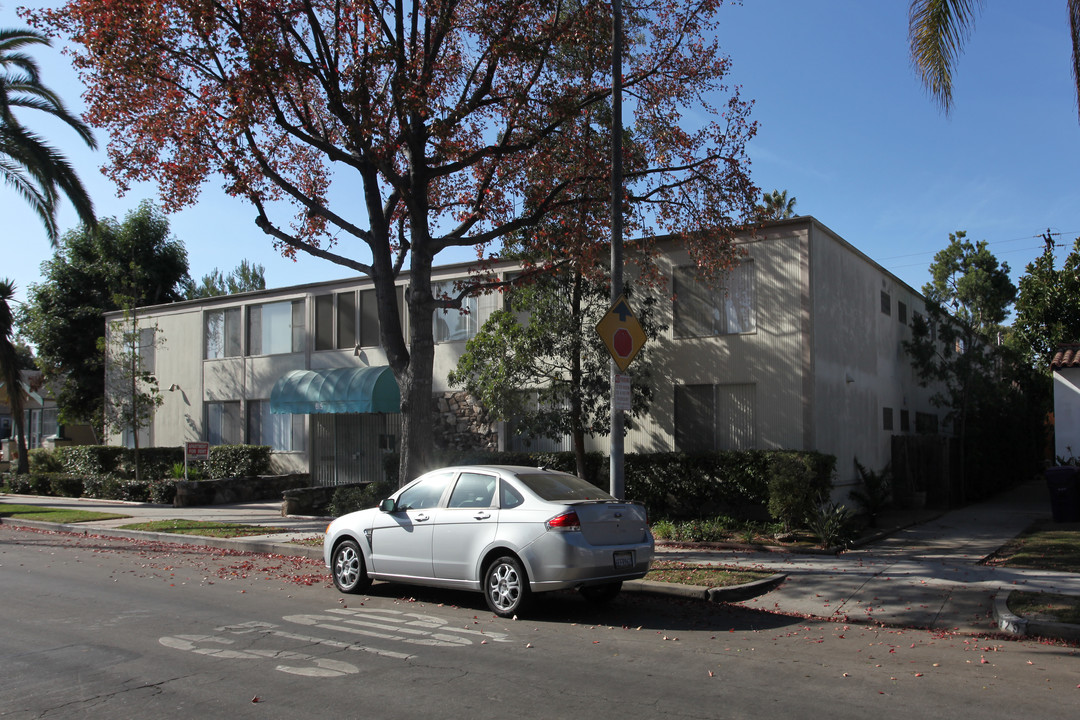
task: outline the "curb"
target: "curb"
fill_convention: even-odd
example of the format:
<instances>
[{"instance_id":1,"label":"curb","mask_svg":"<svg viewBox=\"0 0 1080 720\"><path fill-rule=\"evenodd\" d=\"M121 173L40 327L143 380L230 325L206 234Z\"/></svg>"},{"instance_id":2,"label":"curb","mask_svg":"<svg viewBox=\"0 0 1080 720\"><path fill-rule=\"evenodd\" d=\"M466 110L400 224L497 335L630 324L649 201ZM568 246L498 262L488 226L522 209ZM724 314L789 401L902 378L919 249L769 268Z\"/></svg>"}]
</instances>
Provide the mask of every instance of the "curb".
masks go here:
<instances>
[{"instance_id":1,"label":"curb","mask_svg":"<svg viewBox=\"0 0 1080 720\"><path fill-rule=\"evenodd\" d=\"M1014 591L1010 590L1004 594L1000 592L995 597L993 609L994 620L1000 630L1007 633L1020 636L1032 636L1057 639L1076 642L1080 642L1080 625L1066 623L1037 620L1017 616L1008 609L1008 599Z\"/></svg>"},{"instance_id":2,"label":"curb","mask_svg":"<svg viewBox=\"0 0 1080 720\"><path fill-rule=\"evenodd\" d=\"M721 603L734 603L754 598L769 592L787 579L787 573L778 573L767 578L749 583L723 587L709 587L643 580L625 581L622 586L624 591L644 593Z\"/></svg>"}]
</instances>

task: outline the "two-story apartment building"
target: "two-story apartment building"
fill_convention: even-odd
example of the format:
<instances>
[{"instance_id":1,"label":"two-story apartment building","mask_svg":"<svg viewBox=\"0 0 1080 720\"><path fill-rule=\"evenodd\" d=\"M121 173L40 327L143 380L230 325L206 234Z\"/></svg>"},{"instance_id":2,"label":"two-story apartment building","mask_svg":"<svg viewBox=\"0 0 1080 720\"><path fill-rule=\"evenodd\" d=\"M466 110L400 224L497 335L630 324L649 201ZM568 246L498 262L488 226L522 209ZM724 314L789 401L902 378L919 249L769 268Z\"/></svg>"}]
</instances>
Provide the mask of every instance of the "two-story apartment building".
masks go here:
<instances>
[{"instance_id":1,"label":"two-story apartment building","mask_svg":"<svg viewBox=\"0 0 1080 720\"><path fill-rule=\"evenodd\" d=\"M938 430L938 411L929 403L930 391L921 387L901 346L924 302L919 294L811 216L772 223L740 239L745 258L716 287L698 280L685 251L673 246L659 260L669 283L658 306L668 331L650 350L657 361L651 415L627 435L626 452L761 448L813 449L836 455L840 486L856 478L853 459L877 470L889 462L892 435ZM152 445L174 446L190 440L271 445L280 471L309 472L326 484L379 476L382 454L395 448L398 435L397 389L379 344L372 285L366 277L347 279L143 308L138 312L142 327L156 326L163 341L149 360L166 397L142 439ZM470 299L470 313L437 315L434 386L443 413L460 416L474 410L451 395L445 380L472 335L501 301L496 294ZM471 424L479 445L507 447L506 427ZM468 274L466 265L438 267L434 280L450 283ZM507 263L495 270L510 274L518 268ZM404 273L398 282L402 297L409 278ZM606 440L597 440L595 449L606 450Z\"/></svg>"}]
</instances>

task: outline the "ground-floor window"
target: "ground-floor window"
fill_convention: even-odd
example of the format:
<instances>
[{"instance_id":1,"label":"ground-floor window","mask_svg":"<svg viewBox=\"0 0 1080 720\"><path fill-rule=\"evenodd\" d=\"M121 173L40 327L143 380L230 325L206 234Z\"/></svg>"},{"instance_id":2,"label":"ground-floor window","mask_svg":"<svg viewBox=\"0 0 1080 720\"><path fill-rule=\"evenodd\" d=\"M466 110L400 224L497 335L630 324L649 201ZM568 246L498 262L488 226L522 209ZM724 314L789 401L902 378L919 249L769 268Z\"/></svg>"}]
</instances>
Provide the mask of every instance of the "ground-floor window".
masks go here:
<instances>
[{"instance_id":1,"label":"ground-floor window","mask_svg":"<svg viewBox=\"0 0 1080 720\"><path fill-rule=\"evenodd\" d=\"M277 451L303 451L305 447L305 438L304 415L284 414L272 414L269 400L252 400L247 402L248 434L248 444L259 445L266 445Z\"/></svg>"},{"instance_id":2,"label":"ground-floor window","mask_svg":"<svg viewBox=\"0 0 1080 720\"><path fill-rule=\"evenodd\" d=\"M234 445L243 443L243 425L241 415L241 405L239 401L227 401L223 402L209 402L205 403L206 413L206 440L212 445Z\"/></svg>"},{"instance_id":3,"label":"ground-floor window","mask_svg":"<svg viewBox=\"0 0 1080 720\"><path fill-rule=\"evenodd\" d=\"M683 385L675 387L675 440L677 449L686 452L692 452L753 449L757 446L755 414L755 402L756 386L751 383L744 384L698 385Z\"/></svg>"}]
</instances>

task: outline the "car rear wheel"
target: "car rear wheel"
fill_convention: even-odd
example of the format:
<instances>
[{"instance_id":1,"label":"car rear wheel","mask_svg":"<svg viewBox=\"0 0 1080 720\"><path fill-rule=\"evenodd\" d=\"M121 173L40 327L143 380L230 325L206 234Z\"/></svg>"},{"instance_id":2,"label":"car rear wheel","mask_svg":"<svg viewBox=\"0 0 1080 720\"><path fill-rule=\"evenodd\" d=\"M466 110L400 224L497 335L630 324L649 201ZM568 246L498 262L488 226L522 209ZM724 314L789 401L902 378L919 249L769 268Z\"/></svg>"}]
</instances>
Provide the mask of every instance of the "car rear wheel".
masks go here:
<instances>
[{"instance_id":1,"label":"car rear wheel","mask_svg":"<svg viewBox=\"0 0 1080 720\"><path fill-rule=\"evenodd\" d=\"M372 580L367 576L362 554L356 541L348 539L339 543L334 549L331 560L333 579L335 586L341 591L347 593L358 593L370 586Z\"/></svg>"},{"instance_id":2,"label":"car rear wheel","mask_svg":"<svg viewBox=\"0 0 1080 720\"><path fill-rule=\"evenodd\" d=\"M599 604L605 604L610 602L620 593L622 583L620 582L609 583L600 585L586 586L581 587L579 591L583 598L592 603Z\"/></svg>"},{"instance_id":3,"label":"car rear wheel","mask_svg":"<svg viewBox=\"0 0 1080 720\"><path fill-rule=\"evenodd\" d=\"M491 611L501 617L511 617L520 611L527 604L530 592L527 577L518 560L511 556L502 556L487 566L484 576L484 592L486 603Z\"/></svg>"}]
</instances>

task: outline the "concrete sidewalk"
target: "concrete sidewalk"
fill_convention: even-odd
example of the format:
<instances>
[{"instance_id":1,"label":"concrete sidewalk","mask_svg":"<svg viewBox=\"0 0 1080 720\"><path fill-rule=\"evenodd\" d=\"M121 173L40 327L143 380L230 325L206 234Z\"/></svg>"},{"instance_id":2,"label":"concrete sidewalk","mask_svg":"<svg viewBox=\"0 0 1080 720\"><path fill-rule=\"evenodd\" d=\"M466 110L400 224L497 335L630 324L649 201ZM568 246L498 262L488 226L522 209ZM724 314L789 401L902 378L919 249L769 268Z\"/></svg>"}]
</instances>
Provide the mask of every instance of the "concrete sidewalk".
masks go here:
<instances>
[{"instance_id":1,"label":"concrete sidewalk","mask_svg":"<svg viewBox=\"0 0 1080 720\"><path fill-rule=\"evenodd\" d=\"M978 633L996 632L1004 625L1000 611L1009 589L1040 590L1080 595L1080 574L998 568L978 564L1036 519L1050 516L1050 505L1045 483L1037 480L990 500L943 514L936 520L902 530L870 545L835 556L720 549L691 549L657 546L657 557L694 563L737 565L787 574L787 581L766 594L743 602L745 606L769 611L849 622L936 629L945 632ZM322 548L286 544L291 538L320 536L330 518L281 517L281 502L270 501L221 506L174 508L165 506L85 499L0 495L2 502L118 513L132 517L65 526L70 531L108 534L319 558ZM272 527L284 532L230 540L116 530L119 526L144 521L176 518L252 524Z\"/></svg>"}]
</instances>

